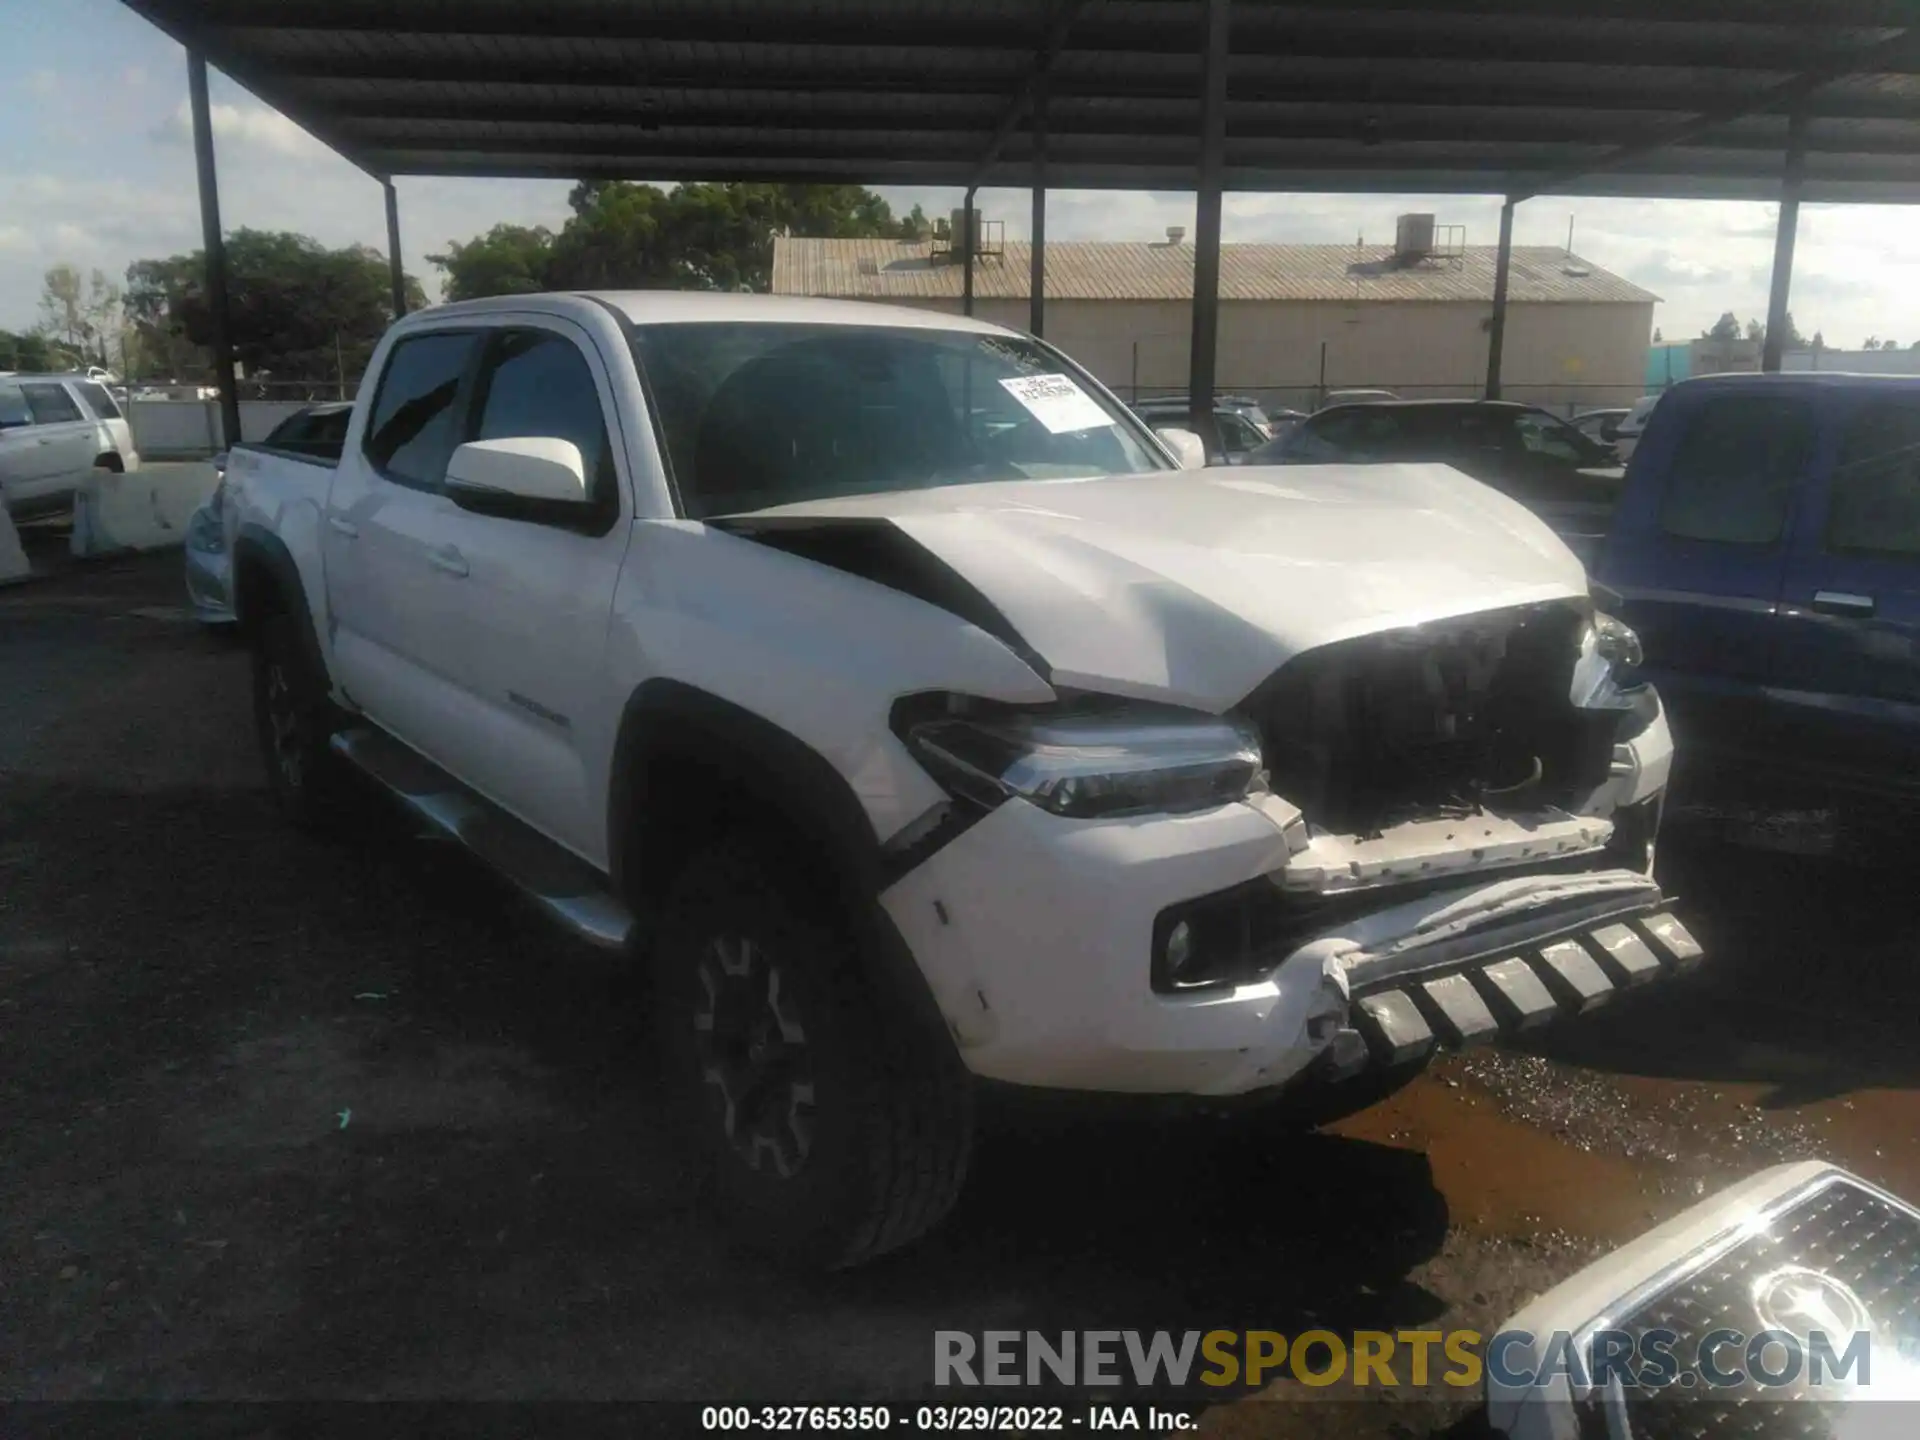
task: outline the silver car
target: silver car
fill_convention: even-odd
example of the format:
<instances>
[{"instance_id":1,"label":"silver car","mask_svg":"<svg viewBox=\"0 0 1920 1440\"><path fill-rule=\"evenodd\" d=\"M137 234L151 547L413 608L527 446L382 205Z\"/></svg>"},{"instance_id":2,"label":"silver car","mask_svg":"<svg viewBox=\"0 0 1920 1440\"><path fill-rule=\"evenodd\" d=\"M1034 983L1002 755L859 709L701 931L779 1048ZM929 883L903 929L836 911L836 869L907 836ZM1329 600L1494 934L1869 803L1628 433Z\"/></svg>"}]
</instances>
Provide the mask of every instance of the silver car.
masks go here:
<instances>
[{"instance_id":1,"label":"silver car","mask_svg":"<svg viewBox=\"0 0 1920 1440\"><path fill-rule=\"evenodd\" d=\"M226 626L235 623L231 586L231 559L225 500L226 451L221 451L211 459L220 481L209 498L190 518L185 534L184 561L186 589L194 615L203 625ZM282 420L259 447L310 459L339 460L352 410L351 403L337 402L312 405Z\"/></svg>"}]
</instances>

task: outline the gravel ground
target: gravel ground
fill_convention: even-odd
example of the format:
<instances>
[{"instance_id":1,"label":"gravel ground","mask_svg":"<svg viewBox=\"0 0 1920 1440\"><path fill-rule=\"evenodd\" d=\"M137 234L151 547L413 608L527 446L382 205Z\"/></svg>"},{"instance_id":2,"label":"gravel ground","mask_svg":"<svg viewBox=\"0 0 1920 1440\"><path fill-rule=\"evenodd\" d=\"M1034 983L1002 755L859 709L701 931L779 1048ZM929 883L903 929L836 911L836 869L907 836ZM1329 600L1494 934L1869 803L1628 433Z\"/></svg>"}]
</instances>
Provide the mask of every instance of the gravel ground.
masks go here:
<instances>
[{"instance_id":1,"label":"gravel ground","mask_svg":"<svg viewBox=\"0 0 1920 1440\"><path fill-rule=\"evenodd\" d=\"M1110 1124L991 1132L954 1219L921 1247L851 1276L801 1277L732 1251L705 1221L697 1188L669 1143L642 1037L644 990L633 975L558 938L458 853L382 820L350 846L298 838L268 808L248 722L245 657L194 628L182 610L177 554L65 571L0 594L0 1398L901 1400L926 1395L934 1330L1490 1327L1530 1295L1717 1185L1779 1159L1824 1154L1920 1195L1913 907L1892 900L1887 877L1792 853L1673 843L1665 874L1718 961L1699 984L1660 990L1533 1047L1450 1059L1393 1100L1318 1137L1253 1144L1239 1131ZM1360 1403L1286 1384L1206 1414L1206 1429L1233 1435L1405 1436L1476 1431L1469 1401Z\"/></svg>"}]
</instances>

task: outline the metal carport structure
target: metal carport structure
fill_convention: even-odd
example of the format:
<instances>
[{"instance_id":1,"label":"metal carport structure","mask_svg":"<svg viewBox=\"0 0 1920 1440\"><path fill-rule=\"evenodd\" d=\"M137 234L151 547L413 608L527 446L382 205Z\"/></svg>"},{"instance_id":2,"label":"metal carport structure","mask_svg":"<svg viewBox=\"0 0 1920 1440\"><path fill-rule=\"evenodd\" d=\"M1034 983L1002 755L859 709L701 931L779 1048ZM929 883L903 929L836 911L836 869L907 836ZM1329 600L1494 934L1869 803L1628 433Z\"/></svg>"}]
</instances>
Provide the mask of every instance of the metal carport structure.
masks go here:
<instances>
[{"instance_id":1,"label":"metal carport structure","mask_svg":"<svg viewBox=\"0 0 1920 1440\"><path fill-rule=\"evenodd\" d=\"M223 260L204 68L210 62L384 184L396 312L402 307L395 175L862 182L965 187L1000 186L1034 189L1033 329L1043 325L1044 210L1047 187L1195 190L1197 195L1191 386L1196 427L1211 430L1222 194L1231 191L1483 192L1505 196L1488 356L1488 393L1498 394L1513 205L1543 192L1780 202L1765 367L1779 368L1797 207L1803 201L1910 202L1920 195L1919 0L1324 0L124 0L187 48L217 364L229 434L237 434L237 400L225 332Z\"/></svg>"}]
</instances>

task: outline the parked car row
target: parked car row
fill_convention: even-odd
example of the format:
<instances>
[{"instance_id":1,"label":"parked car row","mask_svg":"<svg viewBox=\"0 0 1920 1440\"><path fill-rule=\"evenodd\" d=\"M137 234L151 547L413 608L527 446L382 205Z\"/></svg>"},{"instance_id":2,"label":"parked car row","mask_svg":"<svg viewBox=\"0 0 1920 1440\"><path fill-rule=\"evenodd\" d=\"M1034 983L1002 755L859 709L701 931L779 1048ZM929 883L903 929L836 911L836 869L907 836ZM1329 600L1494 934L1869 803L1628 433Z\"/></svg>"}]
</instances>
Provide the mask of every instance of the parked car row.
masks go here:
<instances>
[{"instance_id":1,"label":"parked car row","mask_svg":"<svg viewBox=\"0 0 1920 1440\"><path fill-rule=\"evenodd\" d=\"M0 502L13 518L28 519L69 509L76 489L97 467L112 471L134 471L141 463L127 422L117 402L100 381L77 373L61 375L10 375L0 378Z\"/></svg>"}]
</instances>

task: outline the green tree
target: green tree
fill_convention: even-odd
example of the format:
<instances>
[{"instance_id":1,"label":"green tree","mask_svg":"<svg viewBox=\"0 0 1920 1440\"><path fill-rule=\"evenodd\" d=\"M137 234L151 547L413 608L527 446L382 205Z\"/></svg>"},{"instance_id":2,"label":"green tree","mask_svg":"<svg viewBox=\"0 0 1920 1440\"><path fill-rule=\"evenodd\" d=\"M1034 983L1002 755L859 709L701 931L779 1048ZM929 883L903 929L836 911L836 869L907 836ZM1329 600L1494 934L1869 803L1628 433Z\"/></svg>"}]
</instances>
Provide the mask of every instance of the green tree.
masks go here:
<instances>
[{"instance_id":1,"label":"green tree","mask_svg":"<svg viewBox=\"0 0 1920 1440\"><path fill-rule=\"evenodd\" d=\"M330 249L301 234L240 229L226 239L231 344L238 364L247 378L320 386L358 377L390 321L390 271L383 253L361 245ZM167 374L210 375L211 312L204 284L204 255L199 253L136 262L128 271L128 310L138 334L168 356ZM424 292L411 276L406 280L409 308L426 305Z\"/></svg>"},{"instance_id":2,"label":"green tree","mask_svg":"<svg viewBox=\"0 0 1920 1440\"><path fill-rule=\"evenodd\" d=\"M503 225L432 258L448 278L448 299L540 289L661 288L764 291L770 286L774 238L781 233L814 236L898 236L902 227L884 200L861 187L751 184L683 184L670 189L623 181L581 181L569 194L570 217L556 236L541 229Z\"/></svg>"},{"instance_id":3,"label":"green tree","mask_svg":"<svg viewBox=\"0 0 1920 1440\"><path fill-rule=\"evenodd\" d=\"M0 330L0 371L39 372L72 368L77 357L63 350L43 334L35 332L18 333Z\"/></svg>"},{"instance_id":4,"label":"green tree","mask_svg":"<svg viewBox=\"0 0 1920 1440\"><path fill-rule=\"evenodd\" d=\"M925 238L930 231L931 226L920 204L915 203L908 215L901 220L899 230L900 238L907 240L917 240Z\"/></svg>"},{"instance_id":5,"label":"green tree","mask_svg":"<svg viewBox=\"0 0 1920 1440\"><path fill-rule=\"evenodd\" d=\"M1724 313L1709 330L1703 332L1702 338L1725 341L1741 338L1741 328L1735 315L1730 311Z\"/></svg>"},{"instance_id":6,"label":"green tree","mask_svg":"<svg viewBox=\"0 0 1920 1440\"><path fill-rule=\"evenodd\" d=\"M554 245L554 235L544 226L529 227L500 223L483 235L466 242L450 241L445 253L427 257L446 276L445 298L452 302L492 295L533 293L548 288L546 279Z\"/></svg>"},{"instance_id":7,"label":"green tree","mask_svg":"<svg viewBox=\"0 0 1920 1440\"><path fill-rule=\"evenodd\" d=\"M98 267L85 277L75 265L63 261L45 272L38 329L66 353L69 363L111 364L120 359L121 295L119 290Z\"/></svg>"}]
</instances>

